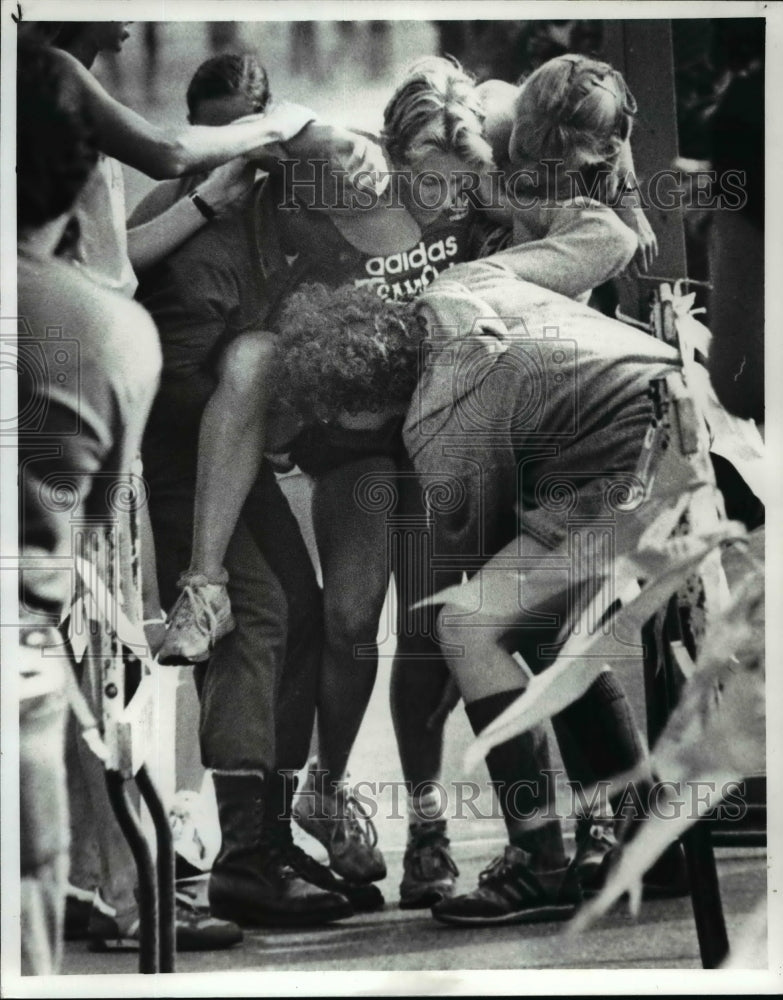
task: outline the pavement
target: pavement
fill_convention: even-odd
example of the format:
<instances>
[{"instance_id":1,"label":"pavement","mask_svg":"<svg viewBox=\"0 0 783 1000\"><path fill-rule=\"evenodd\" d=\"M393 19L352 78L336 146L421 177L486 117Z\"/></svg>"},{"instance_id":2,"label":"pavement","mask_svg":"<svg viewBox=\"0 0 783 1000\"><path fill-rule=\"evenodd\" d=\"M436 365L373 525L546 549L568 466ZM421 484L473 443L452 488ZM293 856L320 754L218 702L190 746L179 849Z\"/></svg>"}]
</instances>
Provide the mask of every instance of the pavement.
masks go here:
<instances>
[{"instance_id":1,"label":"pavement","mask_svg":"<svg viewBox=\"0 0 783 1000\"><path fill-rule=\"evenodd\" d=\"M384 911L357 916L326 928L304 931L246 930L244 943L224 952L188 953L177 956L177 971L191 973L280 972L395 972L475 970L699 970L701 966L690 898L645 902L635 920L623 902L595 926L577 937L568 933L568 924L551 923L488 929L456 929L437 924L427 911L402 911L397 904L406 831L405 799L388 706L388 683L395 642L388 629L393 609L388 603L379 630L381 658L377 683L350 762L350 778L371 804L388 868L387 878L379 884L387 900ZM461 707L456 708L447 722L442 785L447 798L453 853L461 872L460 885L465 891L475 886L479 871L504 849L504 825L497 814L485 770L466 775L461 759L473 736ZM739 942L750 915L766 891L767 860L764 848L716 848L722 897L730 941ZM138 965L136 954L92 954L82 942L67 945L63 974L134 973ZM188 787L199 787L203 772L192 763L197 755L193 727L183 716L180 702L178 724L178 757L192 769ZM306 478L295 475L284 478L283 486L311 544L308 520L309 488ZM638 717L644 719L641 666L630 662L622 674ZM298 839L318 860L325 861L325 851L304 833ZM472 809L467 807L464 781L475 781L480 789ZM191 689L189 673L181 671L181 688ZM570 824L566 822L567 849L573 850ZM761 968L766 963L756 957L746 967Z\"/></svg>"},{"instance_id":2,"label":"pavement","mask_svg":"<svg viewBox=\"0 0 783 1000\"><path fill-rule=\"evenodd\" d=\"M631 917L622 903L596 926L578 936L568 934L568 925L555 923L487 929L456 929L437 924L427 911L401 911L394 900L401 867L401 851L392 849L386 852L390 875L380 887L387 893L387 909L378 913L360 915L325 928L305 931L246 930L244 943L226 951L178 954L176 971L185 973L228 972L378 972L488 970L664 970L701 968L690 898L644 902L637 920ZM737 941L766 884L765 852L761 849L718 849L721 890L730 941ZM63 974L134 973L137 969L136 954L91 954L84 943L71 943L67 948ZM469 840L456 840L454 853L461 871L463 886L473 887L478 872L501 846L497 841L480 837Z\"/></svg>"}]
</instances>

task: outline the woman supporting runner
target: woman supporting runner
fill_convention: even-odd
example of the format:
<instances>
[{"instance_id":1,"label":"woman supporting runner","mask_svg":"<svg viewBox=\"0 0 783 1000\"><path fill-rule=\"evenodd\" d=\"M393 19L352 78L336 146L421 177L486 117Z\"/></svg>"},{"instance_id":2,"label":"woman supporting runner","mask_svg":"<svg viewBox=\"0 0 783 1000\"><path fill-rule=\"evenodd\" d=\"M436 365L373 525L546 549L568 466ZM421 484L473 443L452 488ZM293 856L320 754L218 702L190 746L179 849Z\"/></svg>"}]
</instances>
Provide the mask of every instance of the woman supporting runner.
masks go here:
<instances>
[{"instance_id":1,"label":"woman supporting runner","mask_svg":"<svg viewBox=\"0 0 783 1000\"><path fill-rule=\"evenodd\" d=\"M413 397L403 429L406 448L422 483L444 485L459 501L431 512L432 575L442 565L465 572L500 570L492 591L511 616L499 618L493 605L470 614L455 606L443 607L439 635L475 731L480 732L524 691L527 675L510 653L521 648L527 667L535 673L547 665L576 595L563 570L552 570L546 560L571 532L566 507L549 494L559 486L575 498L577 520L623 516L607 502L613 484L626 485L634 478L654 412L648 386L653 378L678 377L676 352L656 340L515 276L503 254L452 269L413 304L381 303L360 290L310 287L292 296L282 319L278 388L290 405L328 412L336 424L373 423L379 412L394 414ZM582 881L591 881L612 844L579 844L575 861L569 866L546 777L549 766L545 732L540 728L511 739L488 755L488 767L509 831L510 847L482 876L476 892L438 902L432 912L443 922L477 926L567 918L581 899ZM553 720L570 776L582 789L644 765L645 751L623 692L614 675L606 671L580 700ZM521 555L528 570L522 603L517 575L502 570L516 566ZM364 332L363 377L349 362ZM365 409L346 413L346 399ZM611 827L611 813L603 812L598 820ZM558 338L544 336L557 325ZM529 560L544 565L530 571Z\"/></svg>"}]
</instances>

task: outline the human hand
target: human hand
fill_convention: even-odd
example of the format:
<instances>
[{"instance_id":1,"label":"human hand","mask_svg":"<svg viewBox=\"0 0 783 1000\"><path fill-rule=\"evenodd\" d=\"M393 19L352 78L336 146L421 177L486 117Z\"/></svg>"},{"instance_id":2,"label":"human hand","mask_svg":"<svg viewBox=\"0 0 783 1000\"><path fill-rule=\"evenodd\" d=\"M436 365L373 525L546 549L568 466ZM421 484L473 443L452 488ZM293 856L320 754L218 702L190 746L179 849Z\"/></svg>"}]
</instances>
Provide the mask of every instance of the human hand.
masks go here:
<instances>
[{"instance_id":1,"label":"human hand","mask_svg":"<svg viewBox=\"0 0 783 1000\"><path fill-rule=\"evenodd\" d=\"M659 251L657 238L643 210L639 207L623 208L618 207L616 211L621 220L636 234L638 241L638 248L625 273L628 278L637 279L640 275L648 273Z\"/></svg>"},{"instance_id":2,"label":"human hand","mask_svg":"<svg viewBox=\"0 0 783 1000\"><path fill-rule=\"evenodd\" d=\"M238 157L212 170L205 181L198 185L197 192L211 208L219 215L247 194L252 187L255 177L256 167L243 157Z\"/></svg>"},{"instance_id":3,"label":"human hand","mask_svg":"<svg viewBox=\"0 0 783 1000\"><path fill-rule=\"evenodd\" d=\"M362 136L348 133L350 139L346 144L345 156L338 154L337 158L340 162L333 165L346 172L345 181L346 185L358 191L364 191L380 195L387 189L389 181L388 165L382 149L378 144Z\"/></svg>"},{"instance_id":4,"label":"human hand","mask_svg":"<svg viewBox=\"0 0 783 1000\"><path fill-rule=\"evenodd\" d=\"M248 159L263 156L269 146L284 143L298 135L307 125L316 120L316 116L312 110L289 101L271 101L263 112L241 117L232 124L251 122L258 126L258 146L247 154Z\"/></svg>"},{"instance_id":5,"label":"human hand","mask_svg":"<svg viewBox=\"0 0 783 1000\"><path fill-rule=\"evenodd\" d=\"M636 268L636 277L641 273L648 274L659 251L657 238L642 209L634 209L633 214L633 228L637 235L639 246L631 264L631 268Z\"/></svg>"}]
</instances>

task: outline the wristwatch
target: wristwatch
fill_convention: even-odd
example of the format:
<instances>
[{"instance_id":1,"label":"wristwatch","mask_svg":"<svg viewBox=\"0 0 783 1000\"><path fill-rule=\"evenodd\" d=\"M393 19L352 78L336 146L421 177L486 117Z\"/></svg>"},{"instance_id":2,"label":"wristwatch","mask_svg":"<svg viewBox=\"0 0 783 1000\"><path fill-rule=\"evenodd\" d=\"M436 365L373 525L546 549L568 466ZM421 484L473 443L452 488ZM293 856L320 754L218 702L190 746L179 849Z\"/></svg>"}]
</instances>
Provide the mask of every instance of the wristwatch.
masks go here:
<instances>
[{"instance_id":1,"label":"wristwatch","mask_svg":"<svg viewBox=\"0 0 783 1000\"><path fill-rule=\"evenodd\" d=\"M217 216L217 214L213 207L204 200L197 191L193 191L189 197L193 204L204 217L209 221L213 221Z\"/></svg>"}]
</instances>

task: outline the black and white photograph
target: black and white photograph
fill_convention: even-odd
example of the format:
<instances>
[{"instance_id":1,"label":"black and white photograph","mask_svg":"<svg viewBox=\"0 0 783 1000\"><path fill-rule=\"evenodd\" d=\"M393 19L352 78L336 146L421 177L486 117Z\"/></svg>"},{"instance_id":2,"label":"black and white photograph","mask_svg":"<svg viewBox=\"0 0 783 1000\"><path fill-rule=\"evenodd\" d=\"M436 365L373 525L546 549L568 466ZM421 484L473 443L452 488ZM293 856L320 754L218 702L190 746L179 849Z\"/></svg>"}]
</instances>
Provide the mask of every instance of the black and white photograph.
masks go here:
<instances>
[{"instance_id":1,"label":"black and white photograph","mask_svg":"<svg viewBox=\"0 0 783 1000\"><path fill-rule=\"evenodd\" d=\"M777 244L780 196L764 179L781 155L781 4L749 2L244 2L201 0L2 0L0 397L2 665L2 997L781 993L783 986L780 845L781 680L764 667L782 654L776 613L766 628L765 599L780 608L781 410Z\"/></svg>"}]
</instances>

